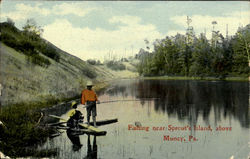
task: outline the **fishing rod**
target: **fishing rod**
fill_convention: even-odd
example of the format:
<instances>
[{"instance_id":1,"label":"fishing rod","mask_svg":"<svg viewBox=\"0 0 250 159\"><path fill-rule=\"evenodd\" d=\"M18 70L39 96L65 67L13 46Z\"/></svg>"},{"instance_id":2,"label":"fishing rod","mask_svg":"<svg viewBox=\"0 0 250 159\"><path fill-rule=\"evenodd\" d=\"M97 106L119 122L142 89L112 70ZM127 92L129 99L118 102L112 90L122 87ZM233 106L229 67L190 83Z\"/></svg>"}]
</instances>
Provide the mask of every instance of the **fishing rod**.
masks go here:
<instances>
[{"instance_id":1,"label":"fishing rod","mask_svg":"<svg viewBox=\"0 0 250 159\"><path fill-rule=\"evenodd\" d=\"M113 100L100 102L99 104L108 103L116 102L120 102L133 101L140 101L144 99L150 100L155 99L161 99L159 98L142 98L138 99L134 99L122 100Z\"/></svg>"},{"instance_id":2,"label":"fishing rod","mask_svg":"<svg viewBox=\"0 0 250 159\"><path fill-rule=\"evenodd\" d=\"M135 101L140 101L144 99L150 100L155 99L161 99L159 98L142 98L138 99L134 99L122 100L113 100L105 101L98 103L95 104L99 104L110 103L117 102L122 102ZM86 105L82 107L85 108L86 108L94 104L89 104L91 105Z\"/></svg>"}]
</instances>

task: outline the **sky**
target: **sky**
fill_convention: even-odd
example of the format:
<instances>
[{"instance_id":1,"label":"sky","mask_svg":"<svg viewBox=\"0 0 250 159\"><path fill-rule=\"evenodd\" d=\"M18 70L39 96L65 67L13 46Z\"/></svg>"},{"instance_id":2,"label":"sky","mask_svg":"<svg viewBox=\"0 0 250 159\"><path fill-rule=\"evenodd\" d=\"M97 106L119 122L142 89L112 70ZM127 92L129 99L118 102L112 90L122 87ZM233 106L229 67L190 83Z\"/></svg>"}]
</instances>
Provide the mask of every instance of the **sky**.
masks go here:
<instances>
[{"instance_id":1,"label":"sky","mask_svg":"<svg viewBox=\"0 0 250 159\"><path fill-rule=\"evenodd\" d=\"M142 48L146 49L145 39L149 40L151 51L153 50L152 43L157 39L162 39L168 36L173 36L178 33L185 34L187 26L186 20L188 15L192 19L191 26L193 26L195 34L198 35L205 32L208 39L211 38L212 25L211 22L216 20L215 30L219 30L225 37L228 24L228 35L234 35L239 26L245 26L250 23L250 2L244 1L205 1L201 2L195 1L100 1L96 2L92 1L24 1L20 0L16 1L1 0L1 4L0 13L1 13L0 20L2 22L6 21L7 17L12 19L15 23L15 26L21 29L25 24L27 20L31 18L35 20L38 26L41 26L44 30L42 37L51 42L55 45L63 50L84 60L91 59L106 60L111 54L113 58L118 58L131 56L136 54Z\"/></svg>"}]
</instances>

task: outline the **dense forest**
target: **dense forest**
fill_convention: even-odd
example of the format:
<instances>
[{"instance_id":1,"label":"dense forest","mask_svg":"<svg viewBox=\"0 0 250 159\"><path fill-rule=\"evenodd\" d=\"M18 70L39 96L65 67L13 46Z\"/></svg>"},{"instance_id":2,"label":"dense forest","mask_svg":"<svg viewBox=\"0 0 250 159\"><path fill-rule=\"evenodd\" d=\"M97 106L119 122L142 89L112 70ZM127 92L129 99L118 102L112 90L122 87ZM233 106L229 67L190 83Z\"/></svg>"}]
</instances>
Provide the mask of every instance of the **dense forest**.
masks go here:
<instances>
[{"instance_id":1,"label":"dense forest","mask_svg":"<svg viewBox=\"0 0 250 159\"><path fill-rule=\"evenodd\" d=\"M222 79L228 76L242 76L249 77L249 66L250 30L250 23L246 27L239 27L237 33L233 36L228 36L224 37L219 31L213 31L211 40L206 39L206 34L202 33L197 37L193 32L193 30L187 29L186 35L177 34L177 35L156 40L153 44L154 48L151 52L149 46L149 41L145 39L145 43L147 46L147 50L141 49L140 52L135 57L141 61L138 65L138 71L140 75L147 76L192 76L205 77L209 76L218 77Z\"/></svg>"}]
</instances>

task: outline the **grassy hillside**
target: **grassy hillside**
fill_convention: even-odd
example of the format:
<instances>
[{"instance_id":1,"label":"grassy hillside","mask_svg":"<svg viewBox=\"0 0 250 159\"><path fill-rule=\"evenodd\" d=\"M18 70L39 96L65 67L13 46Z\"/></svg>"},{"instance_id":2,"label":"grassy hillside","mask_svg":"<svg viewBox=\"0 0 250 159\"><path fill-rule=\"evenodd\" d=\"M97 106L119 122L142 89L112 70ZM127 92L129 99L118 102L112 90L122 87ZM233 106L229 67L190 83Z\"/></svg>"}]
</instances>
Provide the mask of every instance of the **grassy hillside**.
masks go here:
<instances>
[{"instance_id":1,"label":"grassy hillside","mask_svg":"<svg viewBox=\"0 0 250 159\"><path fill-rule=\"evenodd\" d=\"M2 95L2 100L1 98L2 105L9 105L22 102L32 102L48 100L54 100L77 97L85 86L86 80L92 80L97 83L114 78L136 77L136 73L127 70L121 71L114 71L105 66L106 65L93 66L82 60L68 53L63 51L44 39L30 37L30 35L19 30L13 26L7 23L1 23L0 63L1 67L0 72L1 77L0 82L3 86Z\"/></svg>"},{"instance_id":2,"label":"grassy hillside","mask_svg":"<svg viewBox=\"0 0 250 159\"><path fill-rule=\"evenodd\" d=\"M98 84L93 89L99 89L105 86L108 81L118 78L136 77L137 73L130 71L135 69L131 64L126 64L127 69L121 70L113 70L106 65L102 64L98 65L92 65L58 48L33 32L18 30L12 23L0 23L1 30L0 39L0 82L3 86L2 95L0 99L3 109L0 108L0 120L6 127L0 126L0 151L13 158L18 157L32 156L39 157L52 156L56 155L56 150L37 150L37 145L46 141L47 137L56 132L52 129L40 124L40 119L44 116L41 113L41 108L49 107L61 101L70 101L70 99L79 97L82 90L89 79ZM65 106L71 103L65 102Z\"/></svg>"}]
</instances>

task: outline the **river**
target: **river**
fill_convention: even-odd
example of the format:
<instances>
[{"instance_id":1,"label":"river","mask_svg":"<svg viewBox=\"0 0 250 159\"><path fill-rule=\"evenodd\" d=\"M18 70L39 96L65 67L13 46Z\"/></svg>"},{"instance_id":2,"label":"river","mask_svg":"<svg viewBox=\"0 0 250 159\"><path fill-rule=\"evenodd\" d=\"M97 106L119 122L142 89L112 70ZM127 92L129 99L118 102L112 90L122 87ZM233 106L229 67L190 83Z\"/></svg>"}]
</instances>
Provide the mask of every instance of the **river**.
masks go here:
<instances>
[{"instance_id":1,"label":"river","mask_svg":"<svg viewBox=\"0 0 250 159\"><path fill-rule=\"evenodd\" d=\"M249 110L249 82L204 81L184 80L122 80L115 82L101 94L99 94L99 101L109 101L120 100L122 101L101 104L97 105L97 120L119 118L117 123L98 127L107 132L106 136L96 136L80 135L77 142L73 144L65 132L59 136L49 140L41 147L48 149L53 148L57 148L58 152L58 158L97 158L112 159L127 158L140 159L144 158L167 159L228 159L232 157L248 159L250 148L249 123L250 119ZM80 109L86 117L86 111L80 108ZM140 127L135 127L135 123L141 125ZM66 115L62 113L62 118Z\"/></svg>"}]
</instances>

